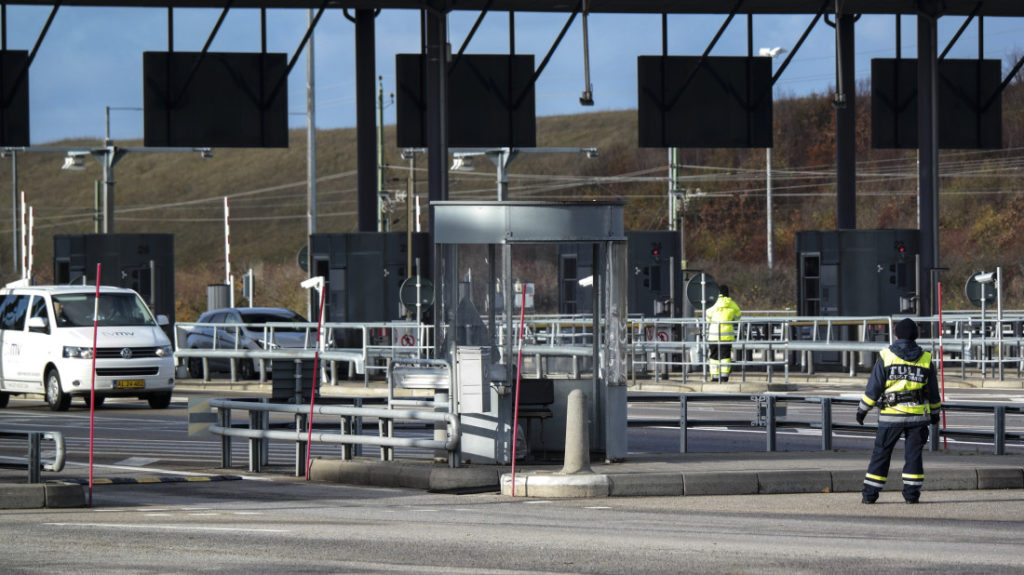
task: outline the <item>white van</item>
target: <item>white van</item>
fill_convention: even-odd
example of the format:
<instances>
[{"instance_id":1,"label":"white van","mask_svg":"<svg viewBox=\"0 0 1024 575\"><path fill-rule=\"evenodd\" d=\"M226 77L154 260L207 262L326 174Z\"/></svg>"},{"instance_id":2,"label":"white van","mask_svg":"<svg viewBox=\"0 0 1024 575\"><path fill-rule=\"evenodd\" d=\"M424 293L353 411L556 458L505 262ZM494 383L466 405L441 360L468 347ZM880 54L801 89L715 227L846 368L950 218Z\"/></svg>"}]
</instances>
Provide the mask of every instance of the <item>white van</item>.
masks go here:
<instances>
[{"instance_id":1,"label":"white van","mask_svg":"<svg viewBox=\"0 0 1024 575\"><path fill-rule=\"evenodd\" d=\"M92 384L95 286L26 286L0 289L0 343L2 350L0 361L0 407L6 407L10 394L42 394L53 411L67 410L72 397L82 397L88 406ZM100 286L96 336L95 383L96 408L108 397L136 397L147 400L152 408L163 409L170 404L174 383L173 348L160 326L169 323L165 315L155 319L147 306L137 293L129 289Z\"/></svg>"}]
</instances>

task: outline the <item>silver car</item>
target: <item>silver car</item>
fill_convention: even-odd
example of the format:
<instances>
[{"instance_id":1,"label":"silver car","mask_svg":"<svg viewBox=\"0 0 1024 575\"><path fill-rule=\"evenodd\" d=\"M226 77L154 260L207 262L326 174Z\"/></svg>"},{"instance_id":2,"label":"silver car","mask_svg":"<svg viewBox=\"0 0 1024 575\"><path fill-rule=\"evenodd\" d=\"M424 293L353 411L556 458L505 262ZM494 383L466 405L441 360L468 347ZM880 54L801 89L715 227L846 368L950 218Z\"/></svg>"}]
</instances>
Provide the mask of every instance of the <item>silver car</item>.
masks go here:
<instances>
[{"instance_id":1,"label":"silver car","mask_svg":"<svg viewBox=\"0 0 1024 575\"><path fill-rule=\"evenodd\" d=\"M258 308L224 308L207 311L198 318L196 324L210 324L193 326L186 336L186 347L190 349L234 349L267 350L283 348L294 348L301 349L314 346L316 339L316 326L309 327L306 319L296 312L283 308ZM243 379L251 379L256 376L259 366L259 359L247 360L237 360L238 376ZM187 362L189 377L203 378L202 358L192 357ZM210 371L230 371L230 360L222 358L208 358L208 364ZM307 324L293 327L276 325L282 323Z\"/></svg>"}]
</instances>

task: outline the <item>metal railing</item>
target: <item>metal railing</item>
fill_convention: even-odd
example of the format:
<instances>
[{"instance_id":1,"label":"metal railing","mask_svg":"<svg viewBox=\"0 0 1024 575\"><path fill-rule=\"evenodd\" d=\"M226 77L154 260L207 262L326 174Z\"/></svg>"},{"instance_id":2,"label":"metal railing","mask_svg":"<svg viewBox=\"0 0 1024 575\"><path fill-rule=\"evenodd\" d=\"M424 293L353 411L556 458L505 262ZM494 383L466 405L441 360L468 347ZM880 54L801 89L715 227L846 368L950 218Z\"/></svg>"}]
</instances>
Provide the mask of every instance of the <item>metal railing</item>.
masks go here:
<instances>
[{"instance_id":1,"label":"metal railing","mask_svg":"<svg viewBox=\"0 0 1024 575\"><path fill-rule=\"evenodd\" d=\"M735 322L737 338L733 344L732 372L740 382L750 373L765 373L770 383L777 373L788 383L791 371L813 374L822 369L846 371L851 376L871 369L878 351L890 343L894 325L901 317L881 316L847 317L805 317L789 315L751 315ZM1020 378L1024 372L1024 313L1005 313L1001 321L963 313L948 314L943 320L940 341L938 318L915 318L921 326L919 344L938 358L941 342L948 374L959 368L960 377L1005 378L1007 366ZM396 358L431 358L433 353L433 326L413 322L325 323L328 345L321 355L330 385L339 382L338 366L348 365L348 377L361 373L365 381L386 375L388 362ZM654 318L630 317L629 321L628 361L634 384L639 376L653 372L655 381L679 372L684 382L690 377L706 378L709 344L703 337L707 323L698 318ZM542 378L552 375L576 378L593 369L592 318L580 315L560 316L538 315L525 318L523 352L529 366L523 366ZM197 327L238 331L239 324L207 324L181 323L176 331L177 359L199 358L203 361L204 381L209 379L208 359L230 360L233 381L238 360L259 361L261 382L268 362L274 359L312 359L315 349L245 349L236 336L233 348L187 349L180 335ZM273 337L273 329L297 324L268 324L262 327L268 340ZM499 339L507 330L496 329Z\"/></svg>"},{"instance_id":2,"label":"metal railing","mask_svg":"<svg viewBox=\"0 0 1024 575\"><path fill-rule=\"evenodd\" d=\"M244 438L249 440L249 472L259 472L268 461L270 439L295 443L295 475L304 475L304 456L307 439L316 444L342 445L341 458L349 461L353 456L351 446L363 445L380 447L381 460L392 460L395 447L447 452L449 461L453 466L458 461L455 455L461 436L461 428L457 417L445 412L420 410L331 405L315 405L312 414L337 417L339 425L335 432L323 431L323 421L309 434L306 424L310 411L309 406L250 400L211 399L210 406L217 409L217 422L208 428L211 433L221 436L222 468L232 467L232 437ZM394 421L409 421L426 424L445 423L445 440L411 437L394 437ZM271 429L269 413L290 414L295 416L294 430ZM378 421L378 435L362 435L360 420L375 417ZM248 412L248 422L243 428L232 424L232 410Z\"/></svg>"},{"instance_id":3,"label":"metal railing","mask_svg":"<svg viewBox=\"0 0 1024 575\"><path fill-rule=\"evenodd\" d=\"M0 467L15 468L27 468L28 474L28 483L40 483L40 471L60 472L64 469L66 455L64 438L62 433L57 431L42 432L5 429L0 429L0 438L11 439L25 439L27 443L27 454L23 461L17 458L12 462L8 461L0 462ZM41 440L50 440L54 442L55 450L53 461L47 462L42 461Z\"/></svg>"},{"instance_id":4,"label":"metal railing","mask_svg":"<svg viewBox=\"0 0 1024 575\"><path fill-rule=\"evenodd\" d=\"M777 450L777 429L784 428L821 429L821 451L832 450L834 432L838 430L862 433L875 432L877 425L849 423L837 423L834 417L834 405L857 407L860 398L841 398L826 396L783 395L769 394L630 394L629 403L679 403L679 418L642 418L629 420L629 427L667 426L680 428L680 453L688 452L688 428L713 426L763 428L765 432L765 448L769 453ZM1007 440L1024 441L1024 432L1007 432L1006 419L1009 414L1024 415L1024 405L1012 404L957 403L943 403L943 409L947 412L991 413L993 418L992 429L931 426L931 449L937 451L940 437L982 438L992 442L994 455L1005 455ZM687 411L690 403L723 403L750 402L752 409L751 418L692 418ZM821 404L820 418L816 421L788 419L786 405L791 402Z\"/></svg>"},{"instance_id":5,"label":"metal railing","mask_svg":"<svg viewBox=\"0 0 1024 575\"><path fill-rule=\"evenodd\" d=\"M190 357L202 360L203 381L209 381L211 372L209 359L228 361L231 382L238 379L238 361L256 361L258 381L264 382L270 361L281 359L313 360L316 352L316 323L219 324L178 322L175 331L175 357L178 362L187 364ZM320 355L327 381L335 386L339 379L338 367L342 364L348 365L347 375L350 379L356 374L362 374L367 382L373 373L385 373L389 359L401 357L427 357L433 353L433 326L411 322L372 322L368 323L327 323L323 325L326 344ZM275 341L276 329L305 330L304 346L300 348L283 348L265 343ZM187 334L209 330L211 347L189 347ZM243 337L242 328L247 328L264 334L262 338L254 340ZM230 347L218 347L221 339L232 342Z\"/></svg>"}]
</instances>

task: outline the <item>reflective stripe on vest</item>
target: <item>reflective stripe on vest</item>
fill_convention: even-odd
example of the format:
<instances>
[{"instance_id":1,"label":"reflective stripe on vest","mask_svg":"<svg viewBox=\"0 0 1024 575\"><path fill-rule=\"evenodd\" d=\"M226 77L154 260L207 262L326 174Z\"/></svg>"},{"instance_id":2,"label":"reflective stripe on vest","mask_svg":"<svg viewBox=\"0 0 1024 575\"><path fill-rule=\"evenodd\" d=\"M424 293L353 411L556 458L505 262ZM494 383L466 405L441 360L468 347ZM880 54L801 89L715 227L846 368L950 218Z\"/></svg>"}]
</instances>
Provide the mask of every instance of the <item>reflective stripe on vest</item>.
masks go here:
<instances>
[{"instance_id":1,"label":"reflective stripe on vest","mask_svg":"<svg viewBox=\"0 0 1024 575\"><path fill-rule=\"evenodd\" d=\"M729 305L731 301L721 297L712 307L707 310L708 332L708 341L735 341L736 321L740 315L739 310L733 305Z\"/></svg>"},{"instance_id":2,"label":"reflective stripe on vest","mask_svg":"<svg viewBox=\"0 0 1024 575\"><path fill-rule=\"evenodd\" d=\"M930 352L925 352L915 361L904 360L887 348L880 352L883 363L886 380L884 394L907 392L918 392L919 401L914 400L901 402L894 405L887 404L879 413L884 414L918 416L928 414L930 410L927 398L923 391L928 382L928 372L931 362L931 356Z\"/></svg>"}]
</instances>

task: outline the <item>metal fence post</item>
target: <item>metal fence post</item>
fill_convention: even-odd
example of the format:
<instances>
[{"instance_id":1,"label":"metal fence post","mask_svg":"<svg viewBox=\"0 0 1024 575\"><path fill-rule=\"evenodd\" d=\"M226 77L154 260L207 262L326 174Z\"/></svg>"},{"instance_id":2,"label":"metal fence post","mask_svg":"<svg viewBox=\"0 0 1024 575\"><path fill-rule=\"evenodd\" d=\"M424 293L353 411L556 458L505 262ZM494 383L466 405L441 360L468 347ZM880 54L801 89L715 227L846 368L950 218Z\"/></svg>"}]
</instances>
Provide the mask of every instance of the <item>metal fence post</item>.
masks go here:
<instances>
[{"instance_id":1,"label":"metal fence post","mask_svg":"<svg viewBox=\"0 0 1024 575\"><path fill-rule=\"evenodd\" d=\"M342 435L352 435L352 419L347 416L342 416L340 420L340 431ZM341 459L344 461L348 461L352 459L352 453L351 444L341 444Z\"/></svg>"},{"instance_id":2,"label":"metal fence post","mask_svg":"<svg viewBox=\"0 0 1024 575\"><path fill-rule=\"evenodd\" d=\"M30 432L28 435L28 451L27 455L28 471L28 483L33 484L40 483L40 439L42 434L39 432Z\"/></svg>"},{"instance_id":3,"label":"metal fence post","mask_svg":"<svg viewBox=\"0 0 1024 575\"><path fill-rule=\"evenodd\" d=\"M997 455L1005 455L1005 423L1006 407L1001 405L1000 405L995 407L994 412L994 431L995 453Z\"/></svg>"},{"instance_id":4,"label":"metal fence post","mask_svg":"<svg viewBox=\"0 0 1024 575\"><path fill-rule=\"evenodd\" d=\"M775 414L776 398L772 395L764 395L766 412L766 436L767 443L766 448L768 452L772 452L776 451L776 421Z\"/></svg>"},{"instance_id":5,"label":"metal fence post","mask_svg":"<svg viewBox=\"0 0 1024 575\"><path fill-rule=\"evenodd\" d=\"M266 438L261 442L260 459L261 465L265 466L269 465L270 439ZM270 412L260 412L260 428L262 431L266 431L270 429ZM261 403L269 403L269 398L261 398Z\"/></svg>"},{"instance_id":6,"label":"metal fence post","mask_svg":"<svg viewBox=\"0 0 1024 575\"><path fill-rule=\"evenodd\" d=\"M263 439L254 437L249 438L249 463L248 467L250 472L257 473L261 471L262 456L261 458ZM249 412L249 430L258 430L262 429L261 420L261 412L253 410Z\"/></svg>"},{"instance_id":7,"label":"metal fence post","mask_svg":"<svg viewBox=\"0 0 1024 575\"><path fill-rule=\"evenodd\" d=\"M686 453L688 449L687 437L688 421L687 396L683 393L680 397L680 453Z\"/></svg>"},{"instance_id":8,"label":"metal fence post","mask_svg":"<svg viewBox=\"0 0 1024 575\"><path fill-rule=\"evenodd\" d=\"M830 397L821 397L821 417L822 439L821 447L823 451L828 451L832 450L832 402Z\"/></svg>"},{"instance_id":9,"label":"metal fence post","mask_svg":"<svg viewBox=\"0 0 1024 575\"><path fill-rule=\"evenodd\" d=\"M222 468L231 468L232 464L232 459L231 455L232 443L230 434L221 436L222 460ZM219 426L226 429L231 429L231 408L218 408Z\"/></svg>"}]
</instances>

